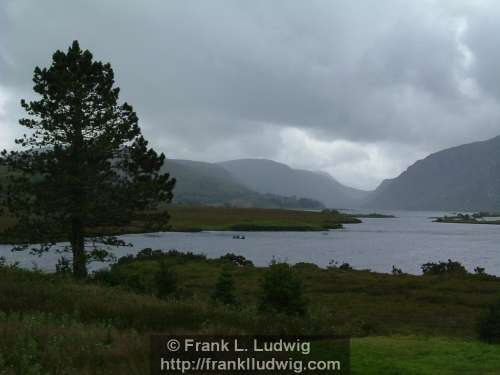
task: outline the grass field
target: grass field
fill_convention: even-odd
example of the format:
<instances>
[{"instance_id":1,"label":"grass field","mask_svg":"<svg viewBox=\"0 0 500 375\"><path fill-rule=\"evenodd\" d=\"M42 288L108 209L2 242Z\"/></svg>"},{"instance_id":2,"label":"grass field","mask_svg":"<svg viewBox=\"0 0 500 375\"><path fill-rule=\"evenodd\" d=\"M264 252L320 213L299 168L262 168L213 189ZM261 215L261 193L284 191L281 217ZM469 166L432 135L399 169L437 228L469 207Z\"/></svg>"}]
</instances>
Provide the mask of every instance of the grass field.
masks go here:
<instances>
[{"instance_id":1,"label":"grass field","mask_svg":"<svg viewBox=\"0 0 500 375\"><path fill-rule=\"evenodd\" d=\"M468 375L497 375L500 371L500 348L495 345L490 345L471 340L464 340L442 337L408 336L392 336L390 337L374 337L356 338L351 341L352 361L352 375L359 375L448 375L461 374Z\"/></svg>"},{"instance_id":2,"label":"grass field","mask_svg":"<svg viewBox=\"0 0 500 375\"><path fill-rule=\"evenodd\" d=\"M149 336L150 332L213 334L292 334L345 333L352 334L352 374L496 374L500 366L500 347L477 342L474 328L475 321L484 308L499 297L500 279L481 276L465 276L461 277L393 275L335 269L323 270L307 263L293 267L305 284L305 294L310 303L310 313L304 318L259 313L256 309L259 282L267 269L250 266L236 266L226 261L208 260L195 256L174 256L160 258L169 263L178 276L180 295L177 299L159 299L154 296L153 276L159 268L158 259L149 258L124 262L103 278L78 282L64 276L0 267L0 373L11 374L65 374L69 373L88 374L142 374L148 371ZM230 308L214 304L210 299L218 275L223 267L229 267L234 277L240 308Z\"/></svg>"}]
</instances>

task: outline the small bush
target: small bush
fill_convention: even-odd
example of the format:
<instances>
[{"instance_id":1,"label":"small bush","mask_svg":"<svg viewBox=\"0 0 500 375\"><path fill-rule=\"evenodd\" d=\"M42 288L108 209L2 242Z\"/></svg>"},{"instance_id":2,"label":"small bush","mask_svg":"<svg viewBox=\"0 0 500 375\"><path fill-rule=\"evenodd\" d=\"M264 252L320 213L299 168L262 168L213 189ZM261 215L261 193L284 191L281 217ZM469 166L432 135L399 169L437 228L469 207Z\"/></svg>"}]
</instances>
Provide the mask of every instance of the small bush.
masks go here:
<instances>
[{"instance_id":1,"label":"small bush","mask_svg":"<svg viewBox=\"0 0 500 375\"><path fill-rule=\"evenodd\" d=\"M338 264L340 263L334 260L331 260L328 265L327 268L328 269L350 270L353 270L353 268L349 263L345 262Z\"/></svg>"},{"instance_id":2,"label":"small bush","mask_svg":"<svg viewBox=\"0 0 500 375\"><path fill-rule=\"evenodd\" d=\"M228 253L218 258L219 261L228 261L233 264L239 266L253 266L253 262L247 259L243 256L234 254L235 253Z\"/></svg>"},{"instance_id":3,"label":"small bush","mask_svg":"<svg viewBox=\"0 0 500 375\"><path fill-rule=\"evenodd\" d=\"M63 256L58 259L56 266L56 273L58 274L62 274L67 275L72 274L72 266L71 261L67 258Z\"/></svg>"},{"instance_id":4,"label":"small bush","mask_svg":"<svg viewBox=\"0 0 500 375\"><path fill-rule=\"evenodd\" d=\"M341 270L353 270L353 267L348 263L345 262L341 264L338 268Z\"/></svg>"},{"instance_id":5,"label":"small bush","mask_svg":"<svg viewBox=\"0 0 500 375\"><path fill-rule=\"evenodd\" d=\"M236 301L234 282L233 277L231 273L227 267L224 267L220 274L215 286L215 289L212 295L212 299L225 305L237 305L237 299Z\"/></svg>"},{"instance_id":6,"label":"small bush","mask_svg":"<svg viewBox=\"0 0 500 375\"><path fill-rule=\"evenodd\" d=\"M477 266L477 267L474 268L474 273L477 275L482 275L482 276L486 275L485 268Z\"/></svg>"},{"instance_id":7,"label":"small bush","mask_svg":"<svg viewBox=\"0 0 500 375\"><path fill-rule=\"evenodd\" d=\"M317 265L313 263L303 262L299 262L295 264L294 263L293 268L299 270L304 270L315 271L320 269L321 268Z\"/></svg>"},{"instance_id":8,"label":"small bush","mask_svg":"<svg viewBox=\"0 0 500 375\"><path fill-rule=\"evenodd\" d=\"M261 283L261 289L259 305L259 310L263 312L270 312L283 313L289 315L298 315L302 316L306 314L307 308L307 302L303 295L303 286L302 282L295 273L290 265L286 263L280 263L273 261L266 272Z\"/></svg>"},{"instance_id":9,"label":"small bush","mask_svg":"<svg viewBox=\"0 0 500 375\"><path fill-rule=\"evenodd\" d=\"M494 304L489 306L487 311L479 318L477 325L478 332L480 340L490 343L500 343L500 300Z\"/></svg>"},{"instance_id":10,"label":"small bush","mask_svg":"<svg viewBox=\"0 0 500 375\"><path fill-rule=\"evenodd\" d=\"M394 275L399 275L403 274L402 269L397 267L394 265L393 264L391 273Z\"/></svg>"},{"instance_id":11,"label":"small bush","mask_svg":"<svg viewBox=\"0 0 500 375\"><path fill-rule=\"evenodd\" d=\"M424 275L449 275L462 276L467 274L467 270L465 268L461 263L453 261L449 259L445 262L434 263L432 262L426 263L421 266L421 269Z\"/></svg>"}]
</instances>

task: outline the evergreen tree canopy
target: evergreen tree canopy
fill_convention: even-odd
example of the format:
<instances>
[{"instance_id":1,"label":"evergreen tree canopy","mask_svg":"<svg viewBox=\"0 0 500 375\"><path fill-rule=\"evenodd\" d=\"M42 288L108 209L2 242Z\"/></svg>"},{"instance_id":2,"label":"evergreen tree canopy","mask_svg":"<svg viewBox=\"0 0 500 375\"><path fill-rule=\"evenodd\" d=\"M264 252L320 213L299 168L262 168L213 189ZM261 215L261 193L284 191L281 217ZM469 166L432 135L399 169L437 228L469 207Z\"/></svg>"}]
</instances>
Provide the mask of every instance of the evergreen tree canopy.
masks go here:
<instances>
[{"instance_id":1,"label":"evergreen tree canopy","mask_svg":"<svg viewBox=\"0 0 500 375\"><path fill-rule=\"evenodd\" d=\"M230 271L227 267L224 267L221 272L216 283L214 291L212 295L212 299L223 304L228 305L236 305L237 303L235 292L234 282L233 277Z\"/></svg>"},{"instance_id":2,"label":"evergreen tree canopy","mask_svg":"<svg viewBox=\"0 0 500 375\"><path fill-rule=\"evenodd\" d=\"M307 311L307 301L304 296L304 288L301 280L290 265L286 263L280 263L273 260L271 263L262 280L261 285L259 310L264 312L281 313L289 315L305 315Z\"/></svg>"},{"instance_id":3,"label":"evergreen tree canopy","mask_svg":"<svg viewBox=\"0 0 500 375\"><path fill-rule=\"evenodd\" d=\"M106 255L102 245L124 244L112 236L102 235L111 227L123 226L138 218L149 231L164 228L168 220L168 215L161 204L171 202L175 179L161 172L165 157L151 149L141 133L137 115L128 103L118 104L119 88L114 85L114 74L110 64L96 61L88 50L83 51L75 40L66 53L57 50L53 55L51 67L42 69L37 66L34 71L34 91L40 96L38 100L20 103L29 116L19 121L29 132L16 141L20 149L15 151L3 151L0 161L9 171L8 178L2 184L1 205L17 218L17 224L10 229L10 235L24 242L17 249L31 248L42 253L62 239L70 240L69 250L73 252L73 271L76 276L85 277L87 261Z\"/></svg>"}]
</instances>

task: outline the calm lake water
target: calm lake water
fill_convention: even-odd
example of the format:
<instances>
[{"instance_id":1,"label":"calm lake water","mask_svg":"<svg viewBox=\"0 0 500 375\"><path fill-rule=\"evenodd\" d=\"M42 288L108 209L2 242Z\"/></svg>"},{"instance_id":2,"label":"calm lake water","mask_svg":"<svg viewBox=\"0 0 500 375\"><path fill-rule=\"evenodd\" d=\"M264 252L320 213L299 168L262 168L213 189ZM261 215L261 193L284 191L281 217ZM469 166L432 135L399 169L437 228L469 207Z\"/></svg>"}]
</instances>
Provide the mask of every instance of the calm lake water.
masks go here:
<instances>
[{"instance_id":1,"label":"calm lake water","mask_svg":"<svg viewBox=\"0 0 500 375\"><path fill-rule=\"evenodd\" d=\"M444 212L426 212L390 211L398 218L388 219L362 219L364 223L345 225L345 229L325 232L247 232L245 240L233 239L233 235L241 232L161 233L141 235L126 235L121 237L134 246L117 249L114 253L118 256L133 254L146 247L168 250L173 249L203 253L210 257L216 257L231 252L245 256L257 265L266 265L274 258L292 263L301 262L312 262L324 267L332 260L350 263L354 268L361 269L367 268L380 272L390 272L393 264L399 267L405 272L419 274L421 265L425 262L451 259L462 262L471 272L476 265L484 267L486 272L500 276L500 226L483 224L476 225L433 223L430 217L443 216ZM61 255L47 254L41 257L31 256L27 252L11 253L9 246L0 245L0 254L10 261L19 261L22 267L31 267L35 264L42 269L53 269L56 259ZM104 265L94 263L90 268L95 269Z\"/></svg>"}]
</instances>

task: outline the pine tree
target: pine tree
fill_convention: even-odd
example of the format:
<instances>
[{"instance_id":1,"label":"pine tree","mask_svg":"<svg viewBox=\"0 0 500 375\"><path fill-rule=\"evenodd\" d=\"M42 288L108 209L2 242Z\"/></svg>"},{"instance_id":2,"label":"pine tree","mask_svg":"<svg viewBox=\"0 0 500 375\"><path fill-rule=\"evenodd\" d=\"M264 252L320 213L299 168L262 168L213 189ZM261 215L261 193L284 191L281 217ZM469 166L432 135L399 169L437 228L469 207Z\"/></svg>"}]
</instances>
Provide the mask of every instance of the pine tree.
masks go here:
<instances>
[{"instance_id":1,"label":"pine tree","mask_svg":"<svg viewBox=\"0 0 500 375\"><path fill-rule=\"evenodd\" d=\"M301 280L296 274L290 265L286 263L281 263L273 261L266 272L261 283L261 288L259 306L259 310L263 312L283 313L289 315L305 315L307 311L307 301L304 296L303 285Z\"/></svg>"},{"instance_id":2,"label":"pine tree","mask_svg":"<svg viewBox=\"0 0 500 375\"><path fill-rule=\"evenodd\" d=\"M29 248L40 253L48 250L61 239L69 240L70 245L65 249L73 254L73 274L79 278L87 275L87 262L108 255L102 245L124 245L116 237L100 234L107 228L125 225L137 219L150 230L165 228L169 215L160 209L171 200L175 179L161 172L165 157L151 149L141 133L137 115L128 103L118 104L119 88L114 86L114 74L110 64L96 61L88 50L83 51L75 40L66 53L58 50L53 54L51 67L42 69L37 66L34 71L34 91L40 96L39 100L20 103L29 116L20 120L20 124L28 129L28 133L16 141L20 149L15 151L3 150L0 163L8 169L8 178L1 184L0 205L17 218L17 224L9 230L10 237L23 241L16 249L20 250Z\"/></svg>"},{"instance_id":3,"label":"pine tree","mask_svg":"<svg viewBox=\"0 0 500 375\"><path fill-rule=\"evenodd\" d=\"M227 305L236 305L237 301L234 292L234 281L231 273L227 267L222 269L222 270L216 283L214 293L213 291L212 298L213 300L221 303Z\"/></svg>"}]
</instances>

